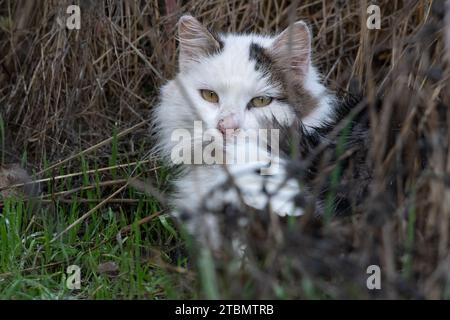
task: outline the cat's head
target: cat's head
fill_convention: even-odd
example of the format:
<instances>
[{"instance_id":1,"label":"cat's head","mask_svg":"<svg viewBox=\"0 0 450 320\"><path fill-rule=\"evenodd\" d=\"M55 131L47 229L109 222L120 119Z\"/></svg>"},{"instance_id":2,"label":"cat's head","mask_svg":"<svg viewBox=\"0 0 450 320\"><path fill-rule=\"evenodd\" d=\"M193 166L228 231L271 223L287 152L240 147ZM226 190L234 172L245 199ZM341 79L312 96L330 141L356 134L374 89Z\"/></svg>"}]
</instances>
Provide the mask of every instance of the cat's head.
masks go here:
<instances>
[{"instance_id":1,"label":"cat's head","mask_svg":"<svg viewBox=\"0 0 450 320\"><path fill-rule=\"evenodd\" d=\"M289 125L300 118L306 126L316 126L327 117L329 101L324 87L318 80L317 72L311 63L311 33L307 25L301 21L294 23L278 35L270 36L251 34L218 34L211 32L192 16L182 16L178 24L179 56L179 72L176 78L168 82L162 89L161 102L156 115L158 122L165 122L159 129L167 132L161 134L168 136L171 130L179 128L192 128L194 120L201 120L205 129L216 128L220 131L227 129L259 129L270 126L270 121L275 121L283 125Z\"/></svg>"}]
</instances>

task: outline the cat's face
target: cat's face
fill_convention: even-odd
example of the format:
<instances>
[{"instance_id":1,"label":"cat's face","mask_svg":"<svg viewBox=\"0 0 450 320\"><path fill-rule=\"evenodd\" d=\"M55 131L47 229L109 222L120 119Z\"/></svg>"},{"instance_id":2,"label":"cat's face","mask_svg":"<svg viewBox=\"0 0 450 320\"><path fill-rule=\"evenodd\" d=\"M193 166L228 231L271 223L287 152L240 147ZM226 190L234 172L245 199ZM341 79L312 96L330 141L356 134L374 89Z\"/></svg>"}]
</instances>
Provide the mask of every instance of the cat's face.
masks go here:
<instances>
[{"instance_id":1,"label":"cat's face","mask_svg":"<svg viewBox=\"0 0 450 320\"><path fill-rule=\"evenodd\" d=\"M304 22L297 22L278 35L273 37L250 34L212 34L201 23L191 16L183 16L180 20L178 26L179 54L179 73L175 79L169 82L162 88L161 105L157 111L156 117L160 123L164 122L164 126L160 126L160 130L167 130L162 135L170 135L169 131L179 128L192 128L194 121L201 120L205 129L215 129L225 134L237 129L260 129L270 127L270 122L277 122L283 125L289 125L298 118L304 120L314 113L314 109L319 109L320 102L317 97L324 88L318 81L310 60L311 50L311 38L309 29Z\"/></svg>"}]
</instances>

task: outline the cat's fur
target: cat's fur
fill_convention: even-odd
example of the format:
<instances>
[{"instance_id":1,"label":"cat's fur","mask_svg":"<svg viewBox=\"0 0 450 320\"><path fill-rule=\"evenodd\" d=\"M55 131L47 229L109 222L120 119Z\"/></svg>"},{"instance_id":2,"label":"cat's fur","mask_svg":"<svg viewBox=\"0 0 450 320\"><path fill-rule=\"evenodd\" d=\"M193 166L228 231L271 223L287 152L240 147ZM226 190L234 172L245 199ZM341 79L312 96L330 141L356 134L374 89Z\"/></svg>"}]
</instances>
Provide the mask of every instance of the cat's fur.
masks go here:
<instances>
[{"instance_id":1,"label":"cat's fur","mask_svg":"<svg viewBox=\"0 0 450 320\"><path fill-rule=\"evenodd\" d=\"M194 121L200 120L206 129L216 129L218 122L231 114L238 119L241 130L267 128L294 128L304 143L314 146L320 142L322 134L336 122L336 98L321 84L318 72L311 62L311 33L306 23L298 21L276 36L268 36L253 34L213 34L192 16L183 16L179 21L178 29L179 47L179 74L161 88L161 101L154 111L154 129L158 139L157 150L169 165L173 165L170 156L177 142L170 139L174 130L183 128L193 132ZM294 198L302 192L297 179L291 177L286 168L287 158L274 159L269 150L260 150L264 155L260 160L242 164L216 165L182 165L182 171L174 184L176 189L171 200L176 212L184 212L191 216L202 215L201 219L194 219L194 228L214 229L214 223L207 213L228 204L263 209L269 207L279 215L293 214L298 216L303 210L294 204ZM274 98L268 106L257 108L249 108L249 100L259 96L269 96ZM201 89L214 90L221 100L215 104L205 101L199 93ZM275 174L264 176L258 172L272 161L276 161L280 166ZM239 145L236 149L219 144L232 159L240 152L244 152ZM203 144L195 138L187 144Z\"/></svg>"}]
</instances>

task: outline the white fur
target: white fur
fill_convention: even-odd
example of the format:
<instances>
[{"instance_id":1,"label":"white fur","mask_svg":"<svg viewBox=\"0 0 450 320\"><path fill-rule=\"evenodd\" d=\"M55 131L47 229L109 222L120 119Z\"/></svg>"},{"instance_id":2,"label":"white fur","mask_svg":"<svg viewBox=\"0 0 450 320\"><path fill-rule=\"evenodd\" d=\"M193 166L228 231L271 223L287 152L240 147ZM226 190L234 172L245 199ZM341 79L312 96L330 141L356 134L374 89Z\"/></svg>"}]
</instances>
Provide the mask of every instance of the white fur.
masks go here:
<instances>
[{"instance_id":1,"label":"white fur","mask_svg":"<svg viewBox=\"0 0 450 320\"><path fill-rule=\"evenodd\" d=\"M323 122L329 120L331 116L332 112L332 105L334 101L334 96L328 93L324 85L320 82L317 70L311 66L304 83L304 88L309 91L314 97L319 98L319 103L318 107L305 117L302 120L302 121L308 131L321 126Z\"/></svg>"},{"instance_id":2,"label":"white fur","mask_svg":"<svg viewBox=\"0 0 450 320\"><path fill-rule=\"evenodd\" d=\"M247 35L226 34L221 36L224 46L220 53L209 56L204 56L188 64L183 64L183 70L175 78L164 85L161 90L161 102L154 111L155 123L155 130L158 136L158 151L170 163L170 154L176 142L170 141L173 130L181 128L192 130L194 120L202 120L205 129L216 128L218 120L232 112L238 115L242 129L261 129L259 118L263 117L270 119L273 115L280 123L288 125L296 118L291 106L275 100L267 107L246 109L248 102L254 97L266 95L277 96L281 89L273 86L268 79L262 79L260 73L255 70L255 62L249 59L249 47L252 42L267 48L271 46L275 38L253 34ZM259 209L267 207L269 199L262 191L264 184L269 191L278 191L270 200L271 209L280 215L291 214L298 215L302 213L293 203L293 197L301 191L296 181L287 179L287 183L283 184L286 177L282 164L277 175L262 176L254 172L256 168L264 167L268 162L276 160L268 154L260 161L241 165L234 164L227 167L229 172L233 177L246 205ZM228 177L225 169L217 165L201 165L188 170L175 181L176 191L173 202L177 210L187 210L195 214L204 200L207 208L218 207L224 203L240 204L237 189L222 190L217 188L226 182ZM328 119L330 113L332 97L328 95L325 88L320 82L316 69L310 64L303 87L319 100L319 107L302 120L308 129L319 126L321 122ZM219 96L219 104L213 104L204 100L199 93L199 89L214 90Z\"/></svg>"}]
</instances>

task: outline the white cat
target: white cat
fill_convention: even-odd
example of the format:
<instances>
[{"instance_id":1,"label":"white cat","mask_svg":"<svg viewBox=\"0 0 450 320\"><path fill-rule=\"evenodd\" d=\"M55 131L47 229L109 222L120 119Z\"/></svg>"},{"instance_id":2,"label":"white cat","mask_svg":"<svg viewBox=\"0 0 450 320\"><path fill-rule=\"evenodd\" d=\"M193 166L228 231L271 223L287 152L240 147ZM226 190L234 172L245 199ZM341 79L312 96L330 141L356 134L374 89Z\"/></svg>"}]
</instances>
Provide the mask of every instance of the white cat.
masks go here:
<instances>
[{"instance_id":1,"label":"white cat","mask_svg":"<svg viewBox=\"0 0 450 320\"><path fill-rule=\"evenodd\" d=\"M169 81L161 88L161 101L154 111L154 129L158 139L157 150L169 165L174 165L174 150L180 150L180 144L190 150L205 145L204 137L194 134L195 121L200 121L204 130L215 131L219 138L212 141L216 153L225 152L226 164L182 164L183 171L174 183L176 190L172 199L176 212L187 212L192 216L221 208L225 204L263 209L269 205L272 211L280 215L299 215L303 212L293 204L293 198L301 191L298 182L286 176L283 164L284 160L272 152L274 148L273 141L270 148L259 146L260 139L251 139L244 143L232 139L241 133L253 130L272 128L275 123L286 127L301 120L306 130L313 130L329 119L334 98L320 82L318 74L311 62L311 34L306 24L300 20L275 37L252 34L214 34L207 30L201 23L191 16L184 16L179 19L178 29L179 51L179 72L175 79ZM241 162L233 161L241 155L249 153L249 145L258 149L259 157L255 160ZM214 228L214 223L208 223L212 218L202 214L203 222L194 224L194 228ZM190 139L173 139L180 128L192 134ZM259 173L268 167L265 176Z\"/></svg>"}]
</instances>

